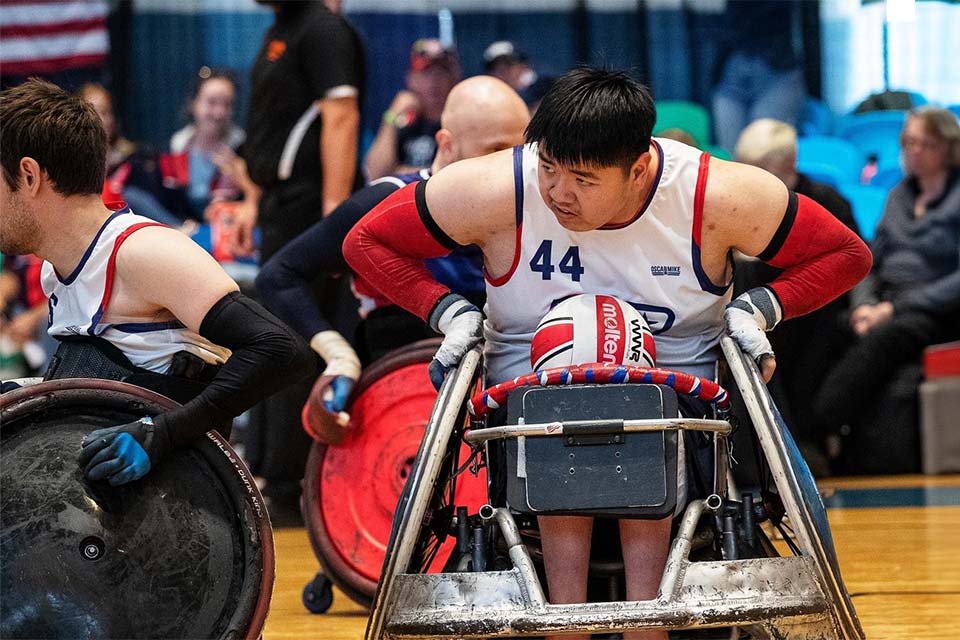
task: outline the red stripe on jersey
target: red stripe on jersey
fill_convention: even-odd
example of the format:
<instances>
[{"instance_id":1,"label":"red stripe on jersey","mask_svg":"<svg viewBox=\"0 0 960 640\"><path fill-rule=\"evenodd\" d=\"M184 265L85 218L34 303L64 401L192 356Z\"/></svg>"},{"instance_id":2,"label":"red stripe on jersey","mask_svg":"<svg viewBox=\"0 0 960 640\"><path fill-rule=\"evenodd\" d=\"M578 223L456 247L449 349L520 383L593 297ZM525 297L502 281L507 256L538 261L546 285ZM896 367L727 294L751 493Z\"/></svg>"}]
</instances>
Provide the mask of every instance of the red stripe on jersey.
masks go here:
<instances>
[{"instance_id":1,"label":"red stripe on jersey","mask_svg":"<svg viewBox=\"0 0 960 640\"><path fill-rule=\"evenodd\" d=\"M623 363L626 343L626 329L623 313L617 300L609 296L597 295L596 298L597 362L617 364Z\"/></svg>"},{"instance_id":2,"label":"red stripe on jersey","mask_svg":"<svg viewBox=\"0 0 960 640\"><path fill-rule=\"evenodd\" d=\"M123 231L116 239L107 266L106 278L103 297L100 305L99 316L101 318L106 314L112 293L116 264L116 260L119 249L125 240L137 230L147 227L156 226L165 227L167 226L156 222L144 222L132 225Z\"/></svg>"},{"instance_id":3,"label":"red stripe on jersey","mask_svg":"<svg viewBox=\"0 0 960 640\"><path fill-rule=\"evenodd\" d=\"M692 233L693 241L698 247L702 247L701 238L701 229L706 187L709 169L710 154L703 152L700 157L699 168L695 192Z\"/></svg>"},{"instance_id":4,"label":"red stripe on jersey","mask_svg":"<svg viewBox=\"0 0 960 640\"><path fill-rule=\"evenodd\" d=\"M103 16L85 19L79 19L70 21L26 24L17 24L0 26L0 37L4 38L23 37L31 37L55 35L71 35L93 31L106 31L106 20Z\"/></svg>"},{"instance_id":5,"label":"red stripe on jersey","mask_svg":"<svg viewBox=\"0 0 960 640\"><path fill-rule=\"evenodd\" d=\"M521 252L522 232L522 223L517 226L515 237L515 249L513 261L509 271L499 277L495 278L490 275L485 266L483 270L485 279L491 286L498 287L502 286L507 283L515 272L519 264Z\"/></svg>"}]
</instances>

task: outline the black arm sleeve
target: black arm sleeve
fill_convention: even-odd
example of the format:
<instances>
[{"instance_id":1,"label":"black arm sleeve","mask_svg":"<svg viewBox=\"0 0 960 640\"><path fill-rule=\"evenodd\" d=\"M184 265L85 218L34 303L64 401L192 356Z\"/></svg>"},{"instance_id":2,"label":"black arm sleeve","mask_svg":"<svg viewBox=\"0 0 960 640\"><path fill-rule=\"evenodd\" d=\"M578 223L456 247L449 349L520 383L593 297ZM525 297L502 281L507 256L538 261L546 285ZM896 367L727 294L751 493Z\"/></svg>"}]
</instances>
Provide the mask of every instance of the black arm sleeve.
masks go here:
<instances>
[{"instance_id":1,"label":"black arm sleeve","mask_svg":"<svg viewBox=\"0 0 960 640\"><path fill-rule=\"evenodd\" d=\"M348 273L349 267L343 257L342 244L348 233L359 220L399 186L389 180L362 189L343 202L328 216L287 244L264 265L256 279L257 292L265 307L289 325L309 341L316 333L333 328L324 316L311 284L320 276Z\"/></svg>"},{"instance_id":2,"label":"black arm sleeve","mask_svg":"<svg viewBox=\"0 0 960 640\"><path fill-rule=\"evenodd\" d=\"M263 399L283 388L317 372L318 360L305 341L257 303L237 292L232 292L214 304L201 323L199 334L216 344L231 349L232 354L203 392L183 406L164 413L154 418L159 430L167 434L172 448L186 446L209 430L225 423Z\"/></svg>"}]
</instances>

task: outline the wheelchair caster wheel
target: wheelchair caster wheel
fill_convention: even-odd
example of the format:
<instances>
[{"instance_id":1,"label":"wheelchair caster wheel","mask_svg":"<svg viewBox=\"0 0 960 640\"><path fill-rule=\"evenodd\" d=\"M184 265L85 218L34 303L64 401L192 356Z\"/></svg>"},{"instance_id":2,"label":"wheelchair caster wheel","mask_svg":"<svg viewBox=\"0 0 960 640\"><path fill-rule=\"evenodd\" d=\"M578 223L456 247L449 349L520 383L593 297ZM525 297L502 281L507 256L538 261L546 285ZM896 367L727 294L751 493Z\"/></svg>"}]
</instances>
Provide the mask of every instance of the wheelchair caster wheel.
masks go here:
<instances>
[{"instance_id":1,"label":"wheelchair caster wheel","mask_svg":"<svg viewBox=\"0 0 960 640\"><path fill-rule=\"evenodd\" d=\"M305 607L308 611L314 614L320 614L324 613L331 607L333 600L332 584L328 577L319 571L313 580L305 585L302 596L302 600Z\"/></svg>"}]
</instances>

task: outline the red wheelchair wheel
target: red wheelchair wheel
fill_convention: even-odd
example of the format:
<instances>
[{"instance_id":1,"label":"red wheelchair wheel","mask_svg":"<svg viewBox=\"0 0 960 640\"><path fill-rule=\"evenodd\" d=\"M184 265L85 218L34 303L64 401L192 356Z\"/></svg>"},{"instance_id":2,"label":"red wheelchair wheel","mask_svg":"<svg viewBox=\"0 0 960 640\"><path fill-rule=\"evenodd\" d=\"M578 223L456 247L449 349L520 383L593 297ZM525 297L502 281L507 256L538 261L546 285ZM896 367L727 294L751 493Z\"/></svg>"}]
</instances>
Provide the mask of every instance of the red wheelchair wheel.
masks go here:
<instances>
[{"instance_id":1,"label":"red wheelchair wheel","mask_svg":"<svg viewBox=\"0 0 960 640\"><path fill-rule=\"evenodd\" d=\"M314 443L307 464L302 509L313 548L326 575L354 601L369 607L374 596L393 522L394 512L415 458L437 395L428 377L428 365L440 341L427 339L392 352L368 367L359 381L350 410L351 423L342 442L338 446ZM456 504L474 512L487 501L486 476L483 471L476 477L467 471L458 478L455 496ZM431 571L440 571L455 547L455 539L447 538L429 567ZM460 452L461 463L466 460L470 449L464 443Z\"/></svg>"}]
</instances>

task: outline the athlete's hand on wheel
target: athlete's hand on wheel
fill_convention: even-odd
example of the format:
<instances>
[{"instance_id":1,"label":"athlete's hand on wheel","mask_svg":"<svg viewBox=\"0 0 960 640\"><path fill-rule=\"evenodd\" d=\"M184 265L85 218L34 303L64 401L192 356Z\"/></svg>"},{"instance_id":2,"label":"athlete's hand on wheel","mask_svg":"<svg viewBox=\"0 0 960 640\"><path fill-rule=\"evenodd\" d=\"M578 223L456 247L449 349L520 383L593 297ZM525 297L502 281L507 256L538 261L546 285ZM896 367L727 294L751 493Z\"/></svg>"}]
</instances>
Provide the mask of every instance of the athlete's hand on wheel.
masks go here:
<instances>
[{"instance_id":1,"label":"athlete's hand on wheel","mask_svg":"<svg viewBox=\"0 0 960 640\"><path fill-rule=\"evenodd\" d=\"M79 466L83 469L85 477L90 480L107 480L112 486L121 485L141 478L149 472L171 448L166 434L157 430L151 418L146 417L132 423L96 430L87 435L82 442L82 448L78 460Z\"/></svg>"},{"instance_id":2,"label":"athlete's hand on wheel","mask_svg":"<svg viewBox=\"0 0 960 640\"><path fill-rule=\"evenodd\" d=\"M339 332L332 330L325 330L314 335L310 342L310 346L325 361L326 366L311 395L318 394L326 410L335 414L345 410L350 392L361 373L361 364L355 351ZM320 380L325 380L321 385Z\"/></svg>"},{"instance_id":3,"label":"athlete's hand on wheel","mask_svg":"<svg viewBox=\"0 0 960 640\"><path fill-rule=\"evenodd\" d=\"M775 356L771 345L766 335L783 317L780 305L772 291L765 287L757 287L742 294L726 306L724 318L728 334L737 342L741 349L757 362L764 383L769 382L776 368Z\"/></svg>"},{"instance_id":4,"label":"athlete's hand on wheel","mask_svg":"<svg viewBox=\"0 0 960 640\"><path fill-rule=\"evenodd\" d=\"M314 384L301 415L304 428L313 437L321 442L332 443L342 436L342 428L348 425L350 417L345 411L349 397L354 385L360 376L361 366L358 356L348 342L336 330L325 330L314 335L310 342L311 347L326 362L326 368Z\"/></svg>"},{"instance_id":5,"label":"athlete's hand on wheel","mask_svg":"<svg viewBox=\"0 0 960 640\"><path fill-rule=\"evenodd\" d=\"M483 315L477 307L458 294L449 293L439 302L429 318L430 326L436 331L444 335L444 339L429 366L429 376L435 388L439 389L447 372L459 363L469 350L479 343L483 334Z\"/></svg>"}]
</instances>

